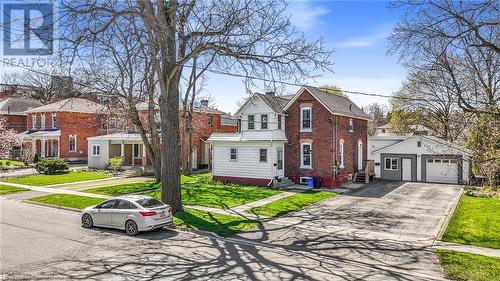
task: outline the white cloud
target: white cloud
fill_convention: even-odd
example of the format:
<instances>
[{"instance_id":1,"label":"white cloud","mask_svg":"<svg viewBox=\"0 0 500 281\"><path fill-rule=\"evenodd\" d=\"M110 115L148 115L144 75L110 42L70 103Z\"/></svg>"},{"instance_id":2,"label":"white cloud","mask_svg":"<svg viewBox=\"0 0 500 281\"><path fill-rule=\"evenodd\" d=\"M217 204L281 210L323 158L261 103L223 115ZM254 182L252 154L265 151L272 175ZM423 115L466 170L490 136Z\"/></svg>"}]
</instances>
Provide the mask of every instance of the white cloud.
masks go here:
<instances>
[{"instance_id":1,"label":"white cloud","mask_svg":"<svg viewBox=\"0 0 500 281\"><path fill-rule=\"evenodd\" d=\"M363 48L370 47L381 41L386 39L390 34L391 30L390 29L386 29L384 30L378 30L368 35L348 38L336 44L335 43L335 47L340 48Z\"/></svg>"},{"instance_id":2,"label":"white cloud","mask_svg":"<svg viewBox=\"0 0 500 281\"><path fill-rule=\"evenodd\" d=\"M288 11L291 16L291 20L292 24L302 31L310 31L314 27L318 25L321 21L321 17L322 17L330 13L330 10L323 6L316 6L311 3L307 1L292 1L288 7Z\"/></svg>"}]
</instances>

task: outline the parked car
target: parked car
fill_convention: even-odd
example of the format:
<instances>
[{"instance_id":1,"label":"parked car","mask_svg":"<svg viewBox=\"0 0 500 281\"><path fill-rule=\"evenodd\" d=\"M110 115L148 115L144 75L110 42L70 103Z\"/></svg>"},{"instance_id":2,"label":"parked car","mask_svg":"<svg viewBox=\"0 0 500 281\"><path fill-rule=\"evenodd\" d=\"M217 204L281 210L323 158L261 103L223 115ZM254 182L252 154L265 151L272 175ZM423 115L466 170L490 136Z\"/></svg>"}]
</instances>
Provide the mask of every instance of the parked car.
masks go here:
<instances>
[{"instance_id":1,"label":"parked car","mask_svg":"<svg viewBox=\"0 0 500 281\"><path fill-rule=\"evenodd\" d=\"M124 229L127 234L132 236L136 235L141 231L148 231L164 227L172 223L172 212L170 206L165 204L158 200L152 197L140 195L128 195L109 199L97 205L85 208L82 212L82 226L86 228L90 228L94 226L106 227L120 229Z\"/></svg>"}]
</instances>

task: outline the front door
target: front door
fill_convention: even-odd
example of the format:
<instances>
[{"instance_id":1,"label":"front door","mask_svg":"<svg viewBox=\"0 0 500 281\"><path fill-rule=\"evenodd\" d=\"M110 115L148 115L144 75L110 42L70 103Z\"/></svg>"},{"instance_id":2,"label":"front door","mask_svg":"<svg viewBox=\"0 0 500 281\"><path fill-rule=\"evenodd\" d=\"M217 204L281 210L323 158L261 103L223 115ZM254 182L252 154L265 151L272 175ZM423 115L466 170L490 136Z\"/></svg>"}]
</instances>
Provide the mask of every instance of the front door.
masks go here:
<instances>
[{"instance_id":1,"label":"front door","mask_svg":"<svg viewBox=\"0 0 500 281\"><path fill-rule=\"evenodd\" d=\"M363 170L363 145L360 141L358 144L358 170Z\"/></svg>"},{"instance_id":2,"label":"front door","mask_svg":"<svg viewBox=\"0 0 500 281\"><path fill-rule=\"evenodd\" d=\"M412 173L412 160L409 158L403 158L402 161L402 180L405 181L411 181L412 179L411 175Z\"/></svg>"},{"instance_id":3,"label":"front door","mask_svg":"<svg viewBox=\"0 0 500 281\"><path fill-rule=\"evenodd\" d=\"M277 176L282 177L284 176L283 161L283 149L279 148L278 150L277 148Z\"/></svg>"}]
</instances>

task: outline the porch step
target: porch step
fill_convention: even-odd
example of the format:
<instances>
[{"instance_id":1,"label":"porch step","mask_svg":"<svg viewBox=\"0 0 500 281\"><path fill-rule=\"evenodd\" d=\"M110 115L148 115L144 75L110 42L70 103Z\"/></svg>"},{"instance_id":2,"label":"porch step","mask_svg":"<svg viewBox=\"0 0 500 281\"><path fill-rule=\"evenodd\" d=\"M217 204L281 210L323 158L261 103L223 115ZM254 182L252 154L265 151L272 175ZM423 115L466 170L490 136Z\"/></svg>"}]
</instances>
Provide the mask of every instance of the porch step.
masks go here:
<instances>
[{"instance_id":1,"label":"porch step","mask_svg":"<svg viewBox=\"0 0 500 281\"><path fill-rule=\"evenodd\" d=\"M365 177L366 179L365 171L358 171L356 175L355 182L360 183L365 183Z\"/></svg>"},{"instance_id":2,"label":"porch step","mask_svg":"<svg viewBox=\"0 0 500 281\"><path fill-rule=\"evenodd\" d=\"M120 172L120 175L123 177L133 177L142 176L143 174L143 170L140 168L131 168L124 170Z\"/></svg>"},{"instance_id":3,"label":"porch step","mask_svg":"<svg viewBox=\"0 0 500 281\"><path fill-rule=\"evenodd\" d=\"M286 187L291 186L296 184L286 177L284 177L277 180L273 180L273 187L277 187L281 188L282 187Z\"/></svg>"}]
</instances>

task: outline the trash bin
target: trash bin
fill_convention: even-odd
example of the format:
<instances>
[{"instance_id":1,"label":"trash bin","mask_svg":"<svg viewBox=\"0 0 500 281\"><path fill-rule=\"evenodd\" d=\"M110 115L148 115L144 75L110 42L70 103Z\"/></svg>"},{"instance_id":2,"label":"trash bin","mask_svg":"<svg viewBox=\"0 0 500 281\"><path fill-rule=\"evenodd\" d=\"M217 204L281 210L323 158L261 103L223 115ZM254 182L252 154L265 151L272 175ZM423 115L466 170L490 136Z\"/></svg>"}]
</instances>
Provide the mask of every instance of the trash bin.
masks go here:
<instances>
[{"instance_id":1,"label":"trash bin","mask_svg":"<svg viewBox=\"0 0 500 281\"><path fill-rule=\"evenodd\" d=\"M321 186L322 178L320 177L315 177L313 178L314 180L314 188L320 188Z\"/></svg>"},{"instance_id":2,"label":"trash bin","mask_svg":"<svg viewBox=\"0 0 500 281\"><path fill-rule=\"evenodd\" d=\"M307 186L314 186L314 179L312 178L308 178L307 181Z\"/></svg>"}]
</instances>

